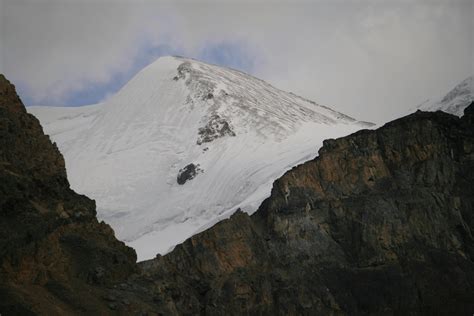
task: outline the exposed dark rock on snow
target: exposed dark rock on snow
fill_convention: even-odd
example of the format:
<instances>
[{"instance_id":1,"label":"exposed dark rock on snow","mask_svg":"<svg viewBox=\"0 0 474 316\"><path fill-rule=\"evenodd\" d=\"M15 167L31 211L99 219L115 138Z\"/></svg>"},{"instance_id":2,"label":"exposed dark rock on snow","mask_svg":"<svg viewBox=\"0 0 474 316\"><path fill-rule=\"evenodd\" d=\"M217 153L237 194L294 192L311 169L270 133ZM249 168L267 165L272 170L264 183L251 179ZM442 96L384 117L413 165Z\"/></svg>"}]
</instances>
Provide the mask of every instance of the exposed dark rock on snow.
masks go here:
<instances>
[{"instance_id":1,"label":"exposed dark rock on snow","mask_svg":"<svg viewBox=\"0 0 474 316\"><path fill-rule=\"evenodd\" d=\"M4 77L0 77L0 309L1 315L20 314L72 315L83 314L155 315L200 314L233 315L237 314L294 315L306 314L337 315L395 314L406 315L431 314L470 315L474 309L474 239L474 134L473 103L461 119L448 114L419 112L392 122L375 131L364 130L344 138L326 141L317 158L292 169L275 182L271 195L251 217L239 211L230 218L191 238L167 255L136 265L133 250L116 240L110 227L96 220L94 202L69 190L62 157L43 132L37 120L26 112L12 87Z\"/></svg>"},{"instance_id":2,"label":"exposed dark rock on snow","mask_svg":"<svg viewBox=\"0 0 474 316\"><path fill-rule=\"evenodd\" d=\"M206 125L198 130L198 137L197 144L200 145L204 143L211 142L216 139L221 137L228 136L236 136L230 125L225 119L214 113L209 119Z\"/></svg>"},{"instance_id":3,"label":"exposed dark rock on snow","mask_svg":"<svg viewBox=\"0 0 474 316\"><path fill-rule=\"evenodd\" d=\"M177 74L174 78L173 76L173 80L177 81L181 79L185 79L186 78L186 74L191 72L190 63L184 62L177 68Z\"/></svg>"},{"instance_id":4,"label":"exposed dark rock on snow","mask_svg":"<svg viewBox=\"0 0 474 316\"><path fill-rule=\"evenodd\" d=\"M199 168L199 164L196 165L193 163L187 165L183 168L179 170L177 178L177 183L181 185L182 185L189 180L192 180L198 173L203 172L203 170Z\"/></svg>"}]
</instances>

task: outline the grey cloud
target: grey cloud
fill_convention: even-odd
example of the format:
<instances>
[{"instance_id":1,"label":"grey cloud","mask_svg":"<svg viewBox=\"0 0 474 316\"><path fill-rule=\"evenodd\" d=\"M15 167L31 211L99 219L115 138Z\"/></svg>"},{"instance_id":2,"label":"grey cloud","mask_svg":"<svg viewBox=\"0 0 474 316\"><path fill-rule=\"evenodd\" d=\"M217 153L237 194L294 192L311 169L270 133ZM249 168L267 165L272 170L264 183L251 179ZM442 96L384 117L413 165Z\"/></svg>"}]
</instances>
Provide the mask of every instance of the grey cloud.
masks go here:
<instances>
[{"instance_id":1,"label":"grey cloud","mask_svg":"<svg viewBox=\"0 0 474 316\"><path fill-rule=\"evenodd\" d=\"M175 1L171 2L131 1L19 1L1 0L2 4L1 39L4 71L15 80L25 82L36 100L53 96L60 100L68 93L90 82L106 82L115 73L128 68L144 43L157 45L163 43L179 48L190 56L196 56L206 43L234 40L252 48L256 59L255 74L280 88L297 93L321 103L329 105L361 119L382 122L402 114L424 99L442 94L455 84L473 73L473 2L469 0L437 1L428 0L408 1L238 1Z\"/></svg>"}]
</instances>

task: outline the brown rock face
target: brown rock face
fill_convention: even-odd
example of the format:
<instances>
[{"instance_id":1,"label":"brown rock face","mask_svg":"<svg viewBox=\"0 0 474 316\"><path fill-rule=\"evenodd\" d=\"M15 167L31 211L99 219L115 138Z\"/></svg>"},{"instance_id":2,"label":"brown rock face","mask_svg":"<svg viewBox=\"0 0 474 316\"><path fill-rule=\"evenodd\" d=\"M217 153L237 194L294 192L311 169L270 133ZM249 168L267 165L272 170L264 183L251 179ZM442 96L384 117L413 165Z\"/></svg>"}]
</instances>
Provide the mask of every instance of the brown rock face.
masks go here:
<instances>
[{"instance_id":1,"label":"brown rock face","mask_svg":"<svg viewBox=\"0 0 474 316\"><path fill-rule=\"evenodd\" d=\"M98 286L108 285L119 279L123 279L136 269L135 263L136 257L134 251L115 239L112 229L108 225L97 222L94 201L77 194L69 189L63 158L56 147L43 132L38 120L26 112L14 89L15 88L0 74L0 279L0 311L1 315L33 314L40 313L49 315L100 312L101 308L109 308L97 298Z\"/></svg>"},{"instance_id":2,"label":"brown rock face","mask_svg":"<svg viewBox=\"0 0 474 316\"><path fill-rule=\"evenodd\" d=\"M292 169L275 182L271 195L251 217L239 211L230 218L191 238L167 255L136 265L134 251L115 239L111 227L97 221L94 202L69 189L63 160L56 147L43 132L37 120L26 112L13 87L4 77L0 76L0 312L4 315L105 315L109 314L130 315L234 315L247 314L278 315L409 315L427 314L470 315L474 310L474 212L474 104L467 108L462 119L440 112L434 113L418 112L373 131L364 130L343 138L326 141L317 158Z\"/></svg>"},{"instance_id":3,"label":"brown rock face","mask_svg":"<svg viewBox=\"0 0 474 316\"><path fill-rule=\"evenodd\" d=\"M271 195L252 217L239 212L231 218L192 238L167 255L141 264L151 279L165 279L170 303L179 313L297 315L332 314L367 315L470 314L474 308L474 232L474 128L470 106L462 119L440 112L434 113L419 112L392 122L374 131L364 130L344 138L326 141L317 158L292 169L275 182Z\"/></svg>"}]
</instances>

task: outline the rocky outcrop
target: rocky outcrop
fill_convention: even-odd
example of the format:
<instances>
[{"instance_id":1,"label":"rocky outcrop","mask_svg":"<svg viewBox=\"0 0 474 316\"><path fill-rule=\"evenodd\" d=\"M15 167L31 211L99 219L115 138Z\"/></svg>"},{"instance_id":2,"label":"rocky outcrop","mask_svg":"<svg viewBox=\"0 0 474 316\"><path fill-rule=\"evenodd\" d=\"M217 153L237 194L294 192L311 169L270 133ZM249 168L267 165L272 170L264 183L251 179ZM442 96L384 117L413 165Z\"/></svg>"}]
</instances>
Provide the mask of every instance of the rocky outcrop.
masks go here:
<instances>
[{"instance_id":1,"label":"rocky outcrop","mask_svg":"<svg viewBox=\"0 0 474 316\"><path fill-rule=\"evenodd\" d=\"M326 141L315 159L292 169L274 183L271 195L253 216L238 211L232 217L189 239L169 254L136 265L134 251L117 240L108 224L96 221L94 201L70 191L62 158L57 149L43 133L38 121L26 112L13 87L4 77L0 77L0 314L7 315L43 314L48 315L159 315L198 314L221 315L257 314L272 315L414 315L423 314L470 315L474 309L474 212L474 104L467 108L462 119L443 113L418 112L390 123L374 131L364 130L344 138Z\"/></svg>"},{"instance_id":2,"label":"rocky outcrop","mask_svg":"<svg viewBox=\"0 0 474 316\"><path fill-rule=\"evenodd\" d=\"M183 168L179 170L177 178L177 183L181 185L182 185L188 181L191 180L196 177L197 174L203 172L203 171L199 166L199 164L196 165L193 163L187 165Z\"/></svg>"},{"instance_id":3,"label":"rocky outcrop","mask_svg":"<svg viewBox=\"0 0 474 316\"><path fill-rule=\"evenodd\" d=\"M226 136L236 136L231 127L229 123L223 118L216 114L215 114L210 117L208 123L203 127L199 128L198 133L198 137L197 144L200 145L204 143L212 142L216 139Z\"/></svg>"}]
</instances>

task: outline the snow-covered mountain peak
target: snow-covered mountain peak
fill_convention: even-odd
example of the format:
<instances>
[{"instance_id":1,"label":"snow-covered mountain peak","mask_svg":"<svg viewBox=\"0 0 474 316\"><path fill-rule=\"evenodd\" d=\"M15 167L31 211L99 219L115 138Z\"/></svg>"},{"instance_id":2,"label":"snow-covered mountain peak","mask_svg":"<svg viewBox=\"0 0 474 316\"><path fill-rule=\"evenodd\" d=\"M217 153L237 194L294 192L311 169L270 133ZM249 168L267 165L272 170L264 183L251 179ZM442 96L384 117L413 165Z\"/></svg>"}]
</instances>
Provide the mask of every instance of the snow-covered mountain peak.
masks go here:
<instances>
[{"instance_id":1,"label":"snow-covered mountain peak","mask_svg":"<svg viewBox=\"0 0 474 316\"><path fill-rule=\"evenodd\" d=\"M156 253L165 253L172 247L198 231L230 215L238 208L252 213L270 192L273 181L291 167L315 156L324 139L342 136L370 125L290 93L284 92L259 79L235 70L179 57L165 57L159 59L141 71L116 94L101 104L77 108L31 107L27 109L39 118L45 130L58 145L64 156L72 189L96 199L99 217L112 225L118 237L136 249L140 259L152 258Z\"/></svg>"},{"instance_id":2,"label":"snow-covered mountain peak","mask_svg":"<svg viewBox=\"0 0 474 316\"><path fill-rule=\"evenodd\" d=\"M260 133L262 137L283 138L303 123L310 121L326 124L334 124L341 121L351 123L355 120L329 108L304 99L291 93L284 92L259 79L239 71L180 57L162 57L139 73L117 96L128 95L130 91L143 91L145 86L149 94L139 93L133 103L144 103L148 100L154 100L157 92L161 94L164 87L170 90L185 90L186 98L184 104L187 110L201 112L199 134L195 136L198 143L209 141L220 133L215 131L225 125L223 135L230 135L251 132ZM214 132L214 137L206 137L205 132ZM126 109L120 109L124 112L130 112ZM131 104L123 104L125 108Z\"/></svg>"},{"instance_id":3,"label":"snow-covered mountain peak","mask_svg":"<svg viewBox=\"0 0 474 316\"><path fill-rule=\"evenodd\" d=\"M435 101L429 100L418 106L419 109L427 111L435 111L439 110L459 116L462 116L464 110L470 103L474 101L474 77L470 76L457 85L451 90L447 94Z\"/></svg>"}]
</instances>

